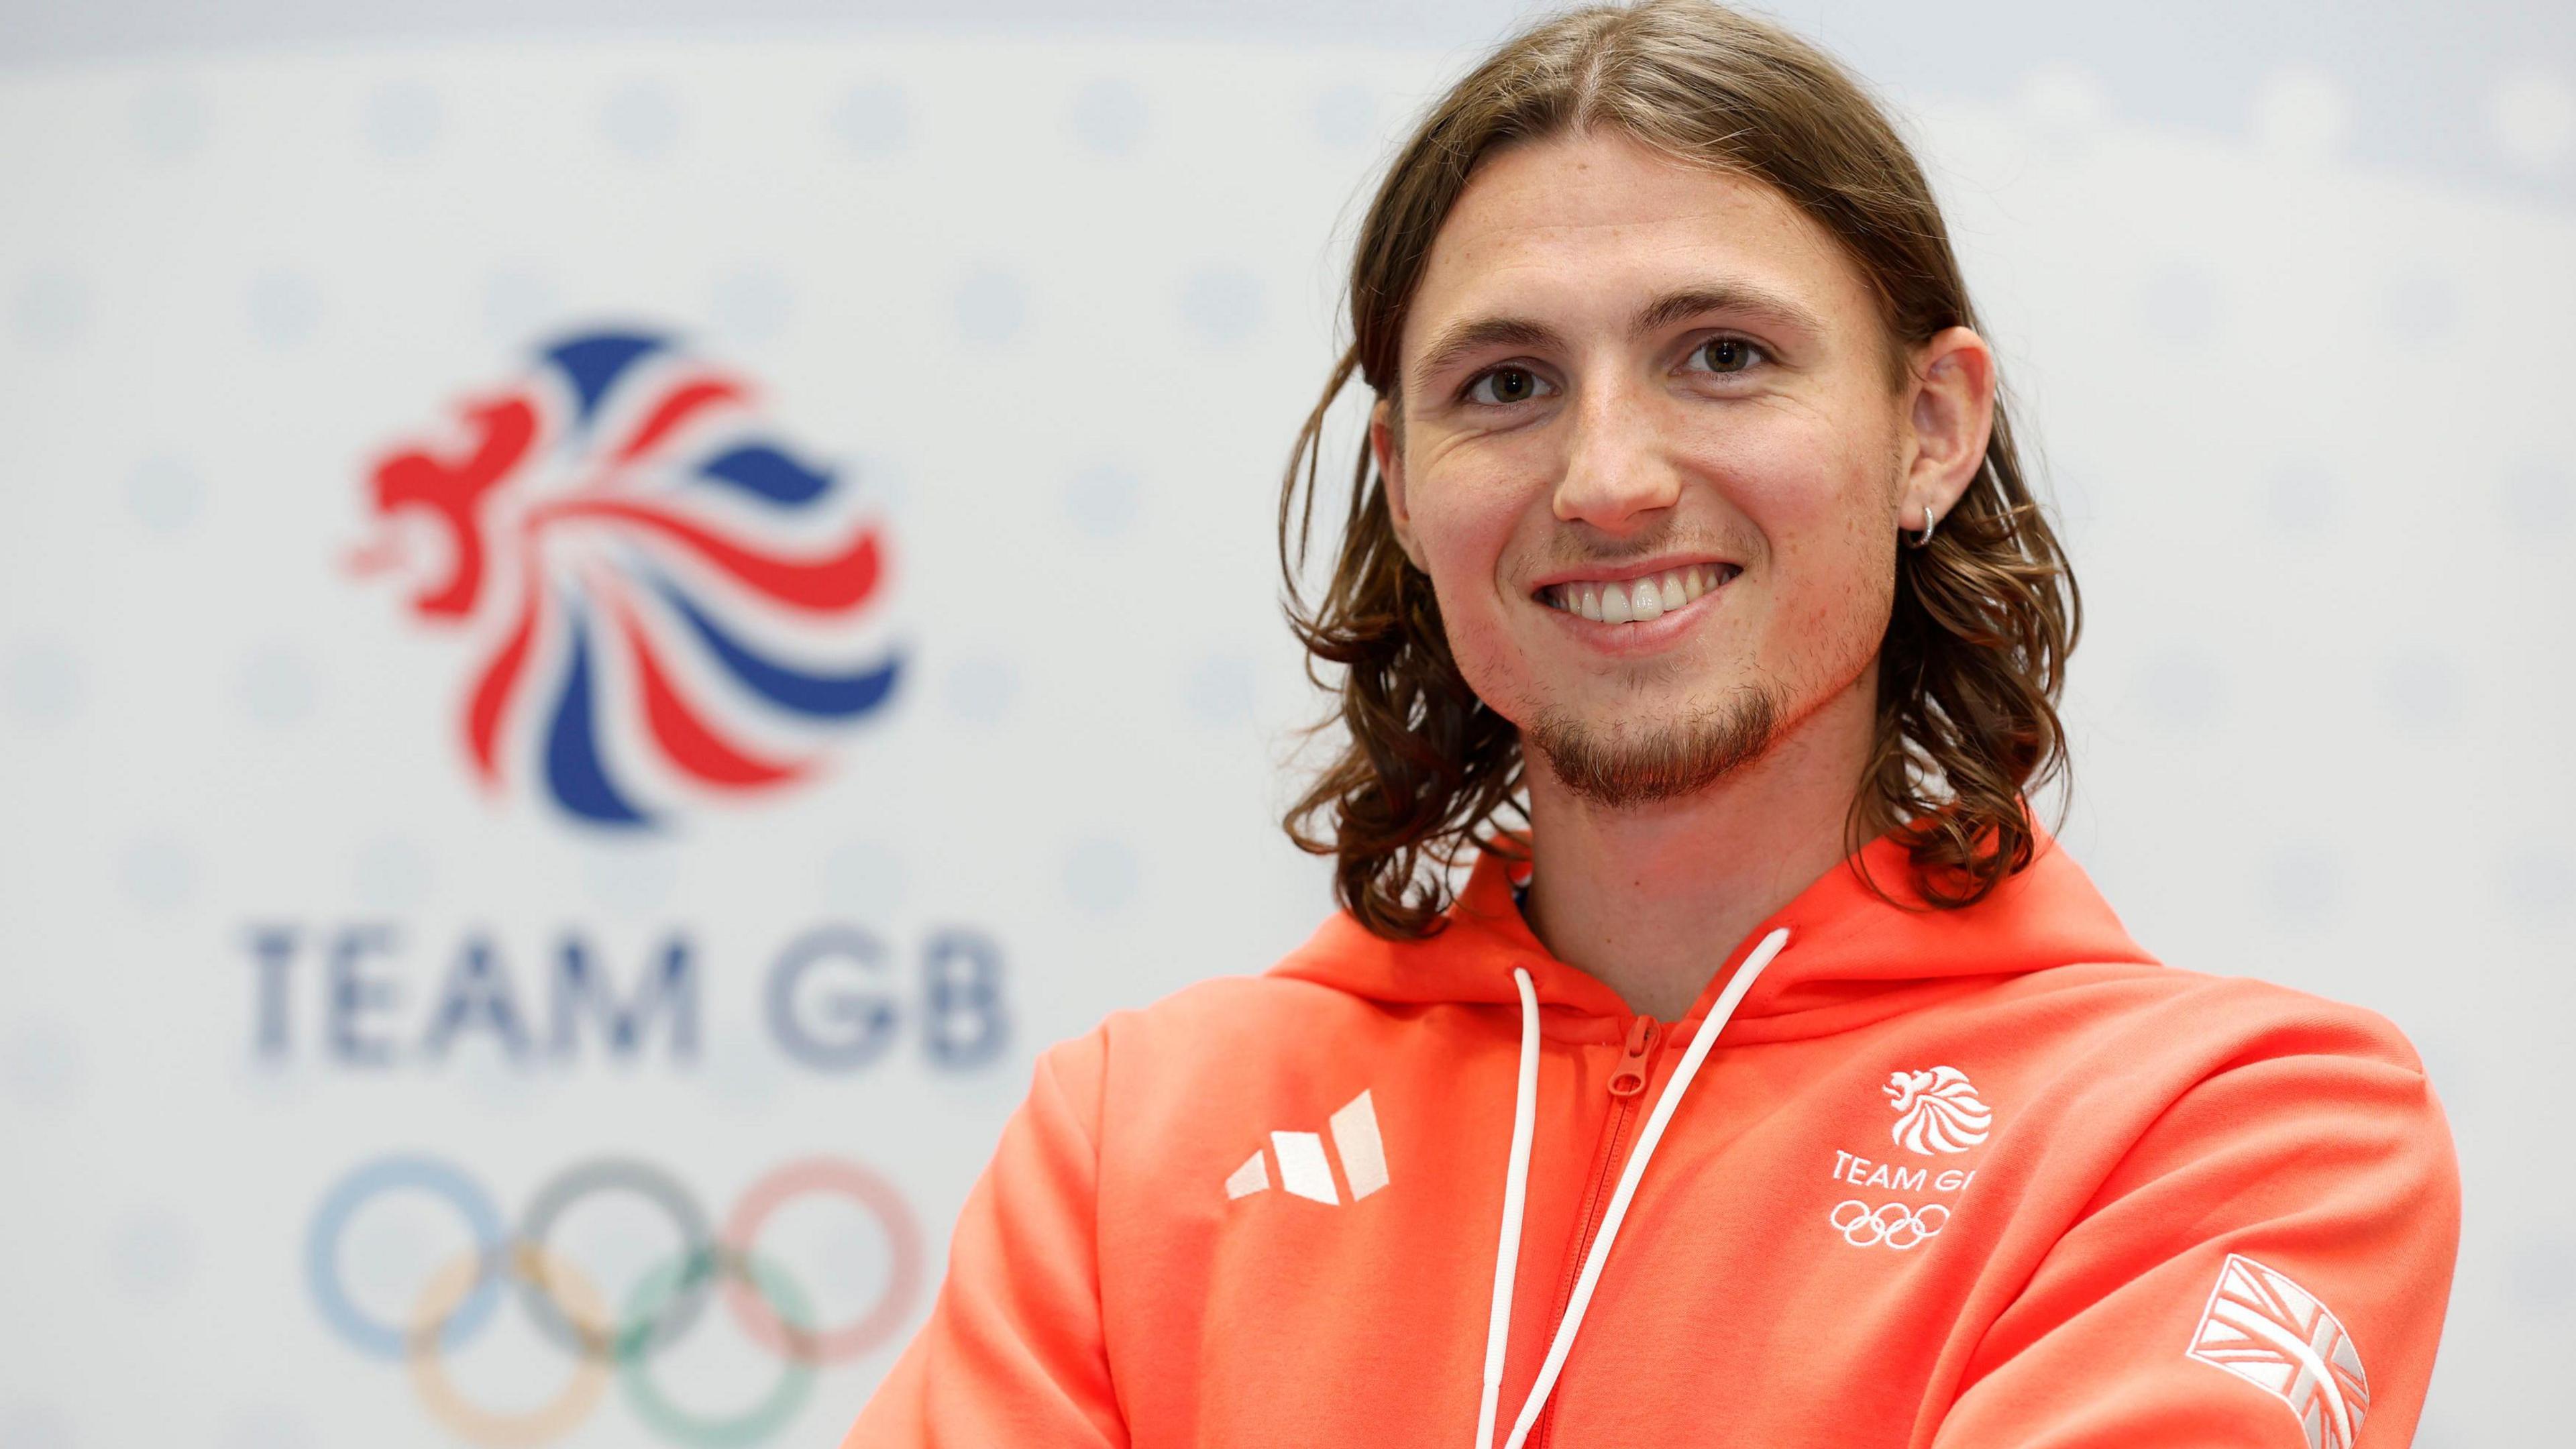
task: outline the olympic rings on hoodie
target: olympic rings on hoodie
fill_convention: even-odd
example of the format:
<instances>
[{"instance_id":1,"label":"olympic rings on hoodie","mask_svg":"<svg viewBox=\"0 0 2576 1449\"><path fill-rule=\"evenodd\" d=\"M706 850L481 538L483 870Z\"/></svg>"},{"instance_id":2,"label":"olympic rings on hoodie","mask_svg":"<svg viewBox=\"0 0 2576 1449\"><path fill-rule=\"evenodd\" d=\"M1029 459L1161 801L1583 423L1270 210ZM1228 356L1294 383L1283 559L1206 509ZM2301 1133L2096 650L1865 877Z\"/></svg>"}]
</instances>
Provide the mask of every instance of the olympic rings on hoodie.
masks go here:
<instances>
[{"instance_id":1,"label":"olympic rings on hoodie","mask_svg":"<svg viewBox=\"0 0 2576 1449\"><path fill-rule=\"evenodd\" d=\"M374 1356L407 1361L416 1392L431 1415L472 1443L526 1445L561 1436L588 1415L617 1377L636 1415L675 1443L741 1445L763 1439L801 1410L818 1364L846 1361L885 1343L904 1324L924 1285L921 1232L902 1196L874 1172L844 1159L816 1158L783 1163L744 1192L718 1234L686 1186L654 1164L626 1158L594 1158L561 1172L532 1197L513 1234L480 1186L450 1164L424 1157L391 1157L361 1165L327 1193L306 1237L306 1275L324 1319L351 1345ZM846 1198L873 1217L887 1237L892 1266L877 1302L853 1321L820 1329L809 1297L776 1263L753 1248L768 1219L790 1201L816 1192ZM444 1199L464 1219L474 1245L429 1276L405 1324L367 1315L350 1297L341 1273L339 1247L357 1211L382 1193L410 1189ZM692 1414L674 1405L648 1376L652 1357L686 1334L718 1291L746 1334L782 1358L782 1376L760 1403L728 1418ZM573 1371L554 1400L524 1412L500 1413L469 1403L450 1379L443 1360L485 1326L511 1286L538 1330L574 1357ZM682 1250L642 1274L614 1314L600 1292L546 1241L559 1220L579 1200L601 1191L637 1195L672 1220Z\"/></svg>"},{"instance_id":2,"label":"olympic rings on hoodie","mask_svg":"<svg viewBox=\"0 0 2576 1449\"><path fill-rule=\"evenodd\" d=\"M1899 1202L1886 1203L1874 1210L1859 1200L1844 1200L1829 1211L1829 1221L1852 1246L1866 1248L1883 1244L1895 1251L1907 1251L1942 1232L1952 1213L1946 1205L1936 1203L1915 1207ZM1940 1214L1937 1222L1930 1215Z\"/></svg>"}]
</instances>

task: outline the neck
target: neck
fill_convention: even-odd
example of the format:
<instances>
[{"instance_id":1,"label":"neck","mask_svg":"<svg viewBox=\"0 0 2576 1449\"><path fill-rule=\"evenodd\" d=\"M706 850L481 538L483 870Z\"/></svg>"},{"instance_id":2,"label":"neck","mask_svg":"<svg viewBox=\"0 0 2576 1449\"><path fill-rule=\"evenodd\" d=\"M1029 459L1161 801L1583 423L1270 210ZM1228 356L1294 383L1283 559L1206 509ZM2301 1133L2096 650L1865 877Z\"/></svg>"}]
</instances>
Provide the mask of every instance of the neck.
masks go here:
<instances>
[{"instance_id":1,"label":"neck","mask_svg":"<svg viewBox=\"0 0 2576 1449\"><path fill-rule=\"evenodd\" d=\"M1682 1017L1741 938L1845 857L1845 828L1875 736L1875 665L1851 685L1800 720L1766 752L1692 795L1643 807L1609 808L1571 793L1535 754L1528 762L1533 858L1527 914L1532 929L1554 954L1614 988L1634 1011L1671 1021Z\"/></svg>"}]
</instances>

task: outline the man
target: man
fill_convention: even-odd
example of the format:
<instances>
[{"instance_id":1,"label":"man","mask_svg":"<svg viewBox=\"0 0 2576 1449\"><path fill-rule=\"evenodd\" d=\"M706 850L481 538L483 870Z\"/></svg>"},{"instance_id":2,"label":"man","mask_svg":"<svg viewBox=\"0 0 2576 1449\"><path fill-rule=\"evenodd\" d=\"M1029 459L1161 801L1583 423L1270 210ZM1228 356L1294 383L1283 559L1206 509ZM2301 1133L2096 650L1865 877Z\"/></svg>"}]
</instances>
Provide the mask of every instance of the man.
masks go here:
<instances>
[{"instance_id":1,"label":"man","mask_svg":"<svg viewBox=\"0 0 2576 1449\"><path fill-rule=\"evenodd\" d=\"M1884 116L1834 64L1785 33L1695 0L1555 19L1511 41L1440 101L1393 165L1360 236L1349 298L1355 341L1306 427L1281 514L1292 584L1328 405L1354 372L1377 394L1332 582L1295 622L1339 682L1349 745L1291 818L1302 842L1335 856L1342 913L1266 977L1209 981L1050 1051L959 1223L939 1305L855 1426L850 1445L1546 1444L2398 1446L2409 1441L2431 1368L2458 1236L2457 1170L2442 1116L2408 1044L2376 1016L2251 981L2163 967L2140 949L2023 802L2063 761L2054 700L2077 626L2073 577L2023 481L1982 340L1929 188ZM1473 871L1453 900L1444 864L1466 855Z\"/></svg>"}]
</instances>

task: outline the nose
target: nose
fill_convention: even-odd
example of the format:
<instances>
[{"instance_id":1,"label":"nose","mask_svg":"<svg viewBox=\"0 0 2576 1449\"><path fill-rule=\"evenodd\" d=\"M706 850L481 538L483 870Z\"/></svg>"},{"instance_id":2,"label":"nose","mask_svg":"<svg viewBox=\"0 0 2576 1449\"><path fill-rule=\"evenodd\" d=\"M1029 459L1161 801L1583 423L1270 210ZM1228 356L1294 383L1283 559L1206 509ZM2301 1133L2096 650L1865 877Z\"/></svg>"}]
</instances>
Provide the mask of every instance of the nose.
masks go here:
<instances>
[{"instance_id":1,"label":"nose","mask_svg":"<svg viewBox=\"0 0 2576 1449\"><path fill-rule=\"evenodd\" d=\"M1609 532L1624 533L1655 522L1654 513L1675 506L1680 496L1680 478L1661 442L1659 415L1651 400L1628 386L1605 384L1583 390L1571 412L1564 469L1554 493L1553 512L1561 521L1586 523Z\"/></svg>"}]
</instances>

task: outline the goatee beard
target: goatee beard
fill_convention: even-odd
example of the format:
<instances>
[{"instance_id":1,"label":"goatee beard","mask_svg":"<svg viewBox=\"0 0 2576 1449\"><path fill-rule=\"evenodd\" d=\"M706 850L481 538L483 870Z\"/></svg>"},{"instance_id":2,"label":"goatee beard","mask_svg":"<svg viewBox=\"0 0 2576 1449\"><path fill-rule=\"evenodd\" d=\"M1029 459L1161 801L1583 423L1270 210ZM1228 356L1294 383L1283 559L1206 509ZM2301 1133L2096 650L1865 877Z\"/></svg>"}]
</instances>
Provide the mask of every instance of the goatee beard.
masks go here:
<instances>
[{"instance_id":1,"label":"goatee beard","mask_svg":"<svg viewBox=\"0 0 2576 1449\"><path fill-rule=\"evenodd\" d=\"M1777 739L1782 711L1770 692L1748 684L1727 701L1695 717L1669 722L1648 732L1588 725L1558 713L1543 713L1525 733L1525 743L1543 755L1553 774L1578 797L1607 808L1628 808L1670 800L1693 793L1763 754Z\"/></svg>"}]
</instances>

